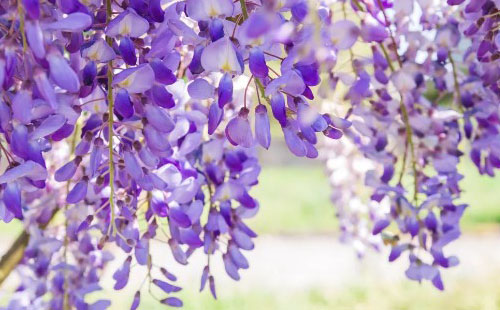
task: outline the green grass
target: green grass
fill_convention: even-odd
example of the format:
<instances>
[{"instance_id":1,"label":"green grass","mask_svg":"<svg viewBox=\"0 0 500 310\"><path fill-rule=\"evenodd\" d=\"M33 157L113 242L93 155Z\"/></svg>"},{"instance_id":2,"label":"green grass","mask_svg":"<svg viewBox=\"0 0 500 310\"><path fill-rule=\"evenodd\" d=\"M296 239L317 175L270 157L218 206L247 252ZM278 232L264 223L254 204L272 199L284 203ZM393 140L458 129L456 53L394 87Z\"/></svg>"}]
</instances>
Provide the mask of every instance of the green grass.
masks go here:
<instances>
[{"instance_id":1,"label":"green grass","mask_svg":"<svg viewBox=\"0 0 500 310\"><path fill-rule=\"evenodd\" d=\"M337 227L333 207L329 200L330 188L321 166L272 167L263 167L259 185L252 192L260 202L260 212L251 224L258 233L313 233L335 231ZM460 171L466 176L461 183L464 191L462 202L469 204L463 219L463 224L466 229L481 229L482 226L500 223L500 200L497 198L500 192L500 178L493 178L479 175L476 168L470 164L465 164L460 167Z\"/></svg>"},{"instance_id":2,"label":"green grass","mask_svg":"<svg viewBox=\"0 0 500 310\"><path fill-rule=\"evenodd\" d=\"M463 201L470 205L464 216L463 223L466 228L471 228L480 224L487 224L500 223L500 201L498 198L500 191L500 175L494 178L484 175L482 177L471 163L466 165L462 165L460 170L465 177L461 184L464 190L463 197Z\"/></svg>"},{"instance_id":3,"label":"green grass","mask_svg":"<svg viewBox=\"0 0 500 310\"><path fill-rule=\"evenodd\" d=\"M260 209L256 218L249 223L258 233L306 233L330 231L336 227L336 222L333 208L329 201L330 189L325 175L320 167L310 167L299 166L295 167L264 167L260 178L260 182L252 193L260 202Z\"/></svg>"},{"instance_id":4,"label":"green grass","mask_svg":"<svg viewBox=\"0 0 500 310\"><path fill-rule=\"evenodd\" d=\"M229 288L230 291L222 292L218 300L214 300L207 291L199 293L192 287L188 287L179 293L174 295L184 300L184 310L329 310L441 310L445 309L454 310L493 310L500 309L500 278L491 276L485 279L459 279L443 292L438 291L429 285L406 281L382 284L371 281L367 283L349 284L339 289L329 288L311 288L301 291L273 290L272 291L255 289L247 290L238 290L236 283L234 288ZM114 298L112 309L128 309L134 293L118 298ZM162 309L155 300L144 291L140 310L151 309Z\"/></svg>"},{"instance_id":5,"label":"green grass","mask_svg":"<svg viewBox=\"0 0 500 310\"><path fill-rule=\"evenodd\" d=\"M335 211L329 199L331 190L326 176L321 165L274 166L265 166L262 171L259 183L251 193L260 201L260 210L256 218L250 221L250 225L260 234L267 234L318 233L335 231L337 227L335 216ZM500 202L497 197L500 192L500 177L494 178L479 175L476 168L469 163L461 165L460 170L466 177L461 183L464 190L462 201L470 205L463 218L463 224L466 229L476 229L482 226L500 223ZM0 223L0 234L16 235L22 228L18 221L15 220L9 224Z\"/></svg>"}]
</instances>

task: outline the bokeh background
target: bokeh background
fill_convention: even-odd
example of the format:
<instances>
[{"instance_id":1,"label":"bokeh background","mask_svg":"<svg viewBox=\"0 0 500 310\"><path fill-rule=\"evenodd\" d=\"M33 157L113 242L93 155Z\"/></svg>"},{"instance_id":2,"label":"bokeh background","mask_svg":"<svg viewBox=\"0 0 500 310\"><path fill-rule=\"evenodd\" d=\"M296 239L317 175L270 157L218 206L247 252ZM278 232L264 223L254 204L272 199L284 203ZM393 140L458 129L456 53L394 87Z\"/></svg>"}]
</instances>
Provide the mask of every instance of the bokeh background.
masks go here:
<instances>
[{"instance_id":1,"label":"bokeh background","mask_svg":"<svg viewBox=\"0 0 500 310\"><path fill-rule=\"evenodd\" d=\"M283 141L276 134L271 150L261 153L263 168L259 184L252 193L260 200L260 213L249 224L259 234L254 251L248 253L250 269L241 272L242 279L238 282L232 281L225 273L220 258L212 259L213 272L216 276L218 300L214 301L207 290L199 292L200 275L207 258L203 255L193 255L188 266L180 266L173 261L168 246L160 241L153 245L155 264L171 267L170 271L177 275L179 284L185 289L177 295L183 299L186 310L308 310L341 309L465 309L500 309L500 178L495 179L480 175L465 157L460 168L463 174L467 176L462 183L464 189L463 202L471 204L463 219L463 237L449 246L448 253L458 254L461 261L460 265L444 272L445 292L439 292L428 283L421 284L408 281L403 274L408 262L403 256L398 262L389 264L387 250L380 253L369 252L364 259L358 259L352 248L339 242L334 208L329 201L331 190L320 160L298 159L290 155ZM97 299L104 297L113 299L112 309L129 309L134 293L144 280L147 271L141 267L134 267L127 289L119 292L113 291L112 273L124 259L118 258L117 265L109 266L105 274L104 291L89 297ZM0 251L6 249L22 228L16 224L0 225ZM148 286L144 285L142 290L143 302L139 309L164 309L148 292ZM5 304L15 281L11 279L0 291L0 303Z\"/></svg>"}]
</instances>

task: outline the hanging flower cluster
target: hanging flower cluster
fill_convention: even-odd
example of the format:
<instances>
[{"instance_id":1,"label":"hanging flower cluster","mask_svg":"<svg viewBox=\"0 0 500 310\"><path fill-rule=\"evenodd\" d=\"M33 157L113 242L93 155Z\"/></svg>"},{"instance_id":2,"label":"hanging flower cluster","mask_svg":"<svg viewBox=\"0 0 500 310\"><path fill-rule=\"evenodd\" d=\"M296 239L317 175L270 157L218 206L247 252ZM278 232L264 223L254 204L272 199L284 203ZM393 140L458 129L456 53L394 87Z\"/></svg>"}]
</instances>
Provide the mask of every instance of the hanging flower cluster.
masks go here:
<instances>
[{"instance_id":1,"label":"hanging flower cluster","mask_svg":"<svg viewBox=\"0 0 500 310\"><path fill-rule=\"evenodd\" d=\"M459 220L466 206L456 202L460 192L458 182L462 177L456 170L462 153L459 149L461 138L459 122L460 115L452 104L442 104L442 97L451 94L460 106L456 75L457 71L452 55L460 40L460 35L456 21L441 10L427 2L414 3L409 1L391 3L379 1L353 1L354 15L359 18L359 27L355 22L344 19L335 23L349 23L352 29L346 37L351 39L343 48L348 51L353 72L334 71L331 78L340 81L347 89L345 97L351 103L347 117L353 124L349 137L364 155L381 167L366 173L365 184L372 189L371 200L382 204L389 203L388 213L375 215L373 219L372 234L381 236L385 243L391 246L390 262L407 253L410 264L406 272L408 278L419 281L430 280L439 289L443 288L439 269L455 266L459 261L456 257L445 254L443 247L460 236ZM358 35L368 47L368 55L355 55ZM434 92L434 98L428 93L431 88Z\"/></svg>"},{"instance_id":2,"label":"hanging flower cluster","mask_svg":"<svg viewBox=\"0 0 500 310\"><path fill-rule=\"evenodd\" d=\"M10 301L7 309L106 309L111 305L109 299L88 303L85 295L101 289L100 277L105 266L116 258L107 250L112 243L127 255L113 276L116 291L127 286L131 268L143 268L145 276L131 300L131 309L138 309L144 282L155 288L158 302L173 307L182 307L175 276L149 251L152 242L163 242L179 264L186 264L194 251L203 251L209 259L201 274L201 290L207 286L216 298L215 278L210 269L210 257L220 251L227 275L238 281L240 270L250 267L244 253L254 248L255 233L244 221L256 215L260 204L249 194L260 173L256 147L270 148L272 123L280 128L290 152L299 157L316 158L321 137L336 194L331 197L339 209L344 239L354 240L361 255L366 246L380 248L383 242L391 246L391 262L404 254L409 257L408 279L429 281L442 290L441 269L457 265L458 258L445 254L444 247L460 235L459 221L466 207L458 202L460 192L457 165L463 154L459 146L464 136L472 142L471 158L482 173L493 175L493 168L500 167L497 69L500 13L493 1L450 1L438 5L430 1L353 0L347 1L261 0L193 0L173 1L151 0L7 0L0 2L0 149L4 170L0 177L0 218L5 222L20 219L27 228L15 250L22 253L0 260L0 268L17 265L23 279ZM320 113L318 102L336 90L342 94L344 113ZM352 188L352 183L364 181L369 193ZM455 56L463 51L460 42L468 46L462 60ZM346 165L340 165L335 156L343 155ZM367 163L361 169L355 161Z\"/></svg>"},{"instance_id":3,"label":"hanging flower cluster","mask_svg":"<svg viewBox=\"0 0 500 310\"><path fill-rule=\"evenodd\" d=\"M346 199L340 194L333 194L332 199L337 208L344 240L353 242L360 255L366 246L379 248L373 237L366 234L367 230L391 247L389 261L394 261L406 253L410 264L406 272L407 278L418 281L429 280L439 289L444 289L440 269L458 265L458 258L445 252L444 247L460 236L460 219L467 206L458 202L461 191L458 182L464 177L456 170L463 153L460 146L464 137L472 142L471 158L481 173L494 174L498 133L497 74L494 38L500 29L494 28L498 10L493 1L452 1L436 4L431 1L351 1L338 4L337 20L333 12L333 25L345 25L346 32L337 40L345 43L337 54L349 60L335 66L323 88L323 97L329 97L332 86L342 93L349 106L344 107L345 119L353 124L345 131L345 136L358 148L348 155L349 161L356 162L356 156L361 153L370 168L364 175L365 186L372 188L369 202L363 201L363 194L356 190L343 188L353 183L352 179L346 178L339 182L337 176L346 167L333 165L347 149L328 142L322 147L328 159L334 193L339 189L348 196L353 195L355 199ZM362 166L358 158L352 173ZM325 101L324 105L332 105L331 101Z\"/></svg>"}]
</instances>

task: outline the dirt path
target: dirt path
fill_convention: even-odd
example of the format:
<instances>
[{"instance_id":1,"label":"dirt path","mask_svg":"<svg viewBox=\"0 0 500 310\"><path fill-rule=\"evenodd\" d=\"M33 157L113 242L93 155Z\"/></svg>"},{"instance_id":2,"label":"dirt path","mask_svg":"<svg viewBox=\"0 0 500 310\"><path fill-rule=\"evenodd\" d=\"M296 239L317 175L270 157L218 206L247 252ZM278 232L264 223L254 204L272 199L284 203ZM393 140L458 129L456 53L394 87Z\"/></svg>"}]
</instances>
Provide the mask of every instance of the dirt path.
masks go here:
<instances>
[{"instance_id":1,"label":"dirt path","mask_svg":"<svg viewBox=\"0 0 500 310\"><path fill-rule=\"evenodd\" d=\"M212 259L213 272L217 277L217 284L225 294L231 294L232 290L242 291L255 289L274 290L302 290L312 287L333 289L361 283L389 284L405 280L404 271L408 264L406 257L391 265L387 261L387 253L369 253L363 260L359 260L351 248L338 242L335 236L314 235L312 236L260 236L256 242L256 249L247 255L250 263L250 269L241 272L242 278L239 283L235 283L226 275L220 259ZM500 233L466 235L449 247L448 252L457 254L461 261L460 265L445 272L444 276L447 284L453 285L454 279L475 278L486 277L495 272L500 275ZM198 285L202 268L207 260L200 252L191 257L189 266L180 266L172 262L169 253L164 244L155 244L153 257L164 257L168 267L172 266L171 271L178 275L183 286ZM143 271L136 269L134 277L142 278Z\"/></svg>"},{"instance_id":2,"label":"dirt path","mask_svg":"<svg viewBox=\"0 0 500 310\"><path fill-rule=\"evenodd\" d=\"M260 236L256 241L255 251L248 252L247 257L250 263L250 269L241 272L242 279L237 284L226 275L220 257L212 258L212 269L217 281L218 291L225 295L254 290L285 291L289 292L305 290L312 287L316 288L339 289L350 285L375 283L378 285L399 283L405 279L404 271L408 264L406 258L391 264L387 263L387 253L369 253L363 260L359 260L351 248L338 242L337 237L333 235L287 236ZM448 288L452 287L455 279L478 279L500 273L500 232L466 235L450 246L448 252L457 254L461 261L460 265L445 272L444 277ZM152 249L156 264L170 266L169 270L178 276L180 286L185 287L198 287L202 270L207 258L201 252L191 256L189 266L181 266L174 262L166 244L155 242ZM124 259L120 258L106 271L104 287L110 288L114 285L111 276ZM140 283L145 278L145 268L132 268L131 283ZM132 294L137 287L132 284L125 289ZM0 252L5 246L11 242L0 242Z\"/></svg>"}]
</instances>

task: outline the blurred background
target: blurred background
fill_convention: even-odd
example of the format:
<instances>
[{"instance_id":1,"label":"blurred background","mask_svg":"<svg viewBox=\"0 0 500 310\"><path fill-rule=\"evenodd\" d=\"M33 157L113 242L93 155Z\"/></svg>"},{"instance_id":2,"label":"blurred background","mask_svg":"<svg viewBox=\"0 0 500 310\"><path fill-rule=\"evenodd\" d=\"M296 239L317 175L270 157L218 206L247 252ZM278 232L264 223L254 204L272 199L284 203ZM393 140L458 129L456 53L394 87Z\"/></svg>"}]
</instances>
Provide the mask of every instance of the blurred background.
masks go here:
<instances>
[{"instance_id":1,"label":"blurred background","mask_svg":"<svg viewBox=\"0 0 500 310\"><path fill-rule=\"evenodd\" d=\"M405 257L392 264L387 262L388 252L369 252L365 258L359 260L352 248L339 242L334 208L329 201L331 190L321 161L301 159L291 156L284 143L276 136L271 150L261 153L263 168L259 184L252 193L260 202L260 213L248 224L260 235L256 240L256 249L247 254L251 268L241 272L241 281L235 282L226 275L220 257L212 259L211 264L216 280L218 300L214 300L208 291L199 292L200 278L207 257L198 253L191 257L189 266L180 266L172 260L168 245L160 242L153 244L154 257L161 258L155 264L165 266L179 278L178 283L183 289L177 296L183 299L186 310L299 310L352 309L500 309L500 205L498 197L500 192L500 178L495 179L479 175L468 159L464 158L460 171L467 176L462 183L464 191L463 201L470 205L463 219L463 236L448 247L447 253L458 255L461 261L459 266L443 272L445 291L440 293L428 283L421 284L408 281L403 274L409 263ZM145 278L145 269L141 267L133 268L129 284L123 291L114 292L112 274L124 260L119 258L114 266L109 266L105 274L104 291L93 295L91 299L110 298L114 301L111 309L129 309L134 294ZM4 252L21 229L18 224L0 225L0 250ZM164 309L149 294L147 284L142 289L143 302L138 309ZM16 288L8 283L0 291L1 304L8 300L8 291Z\"/></svg>"}]
</instances>

